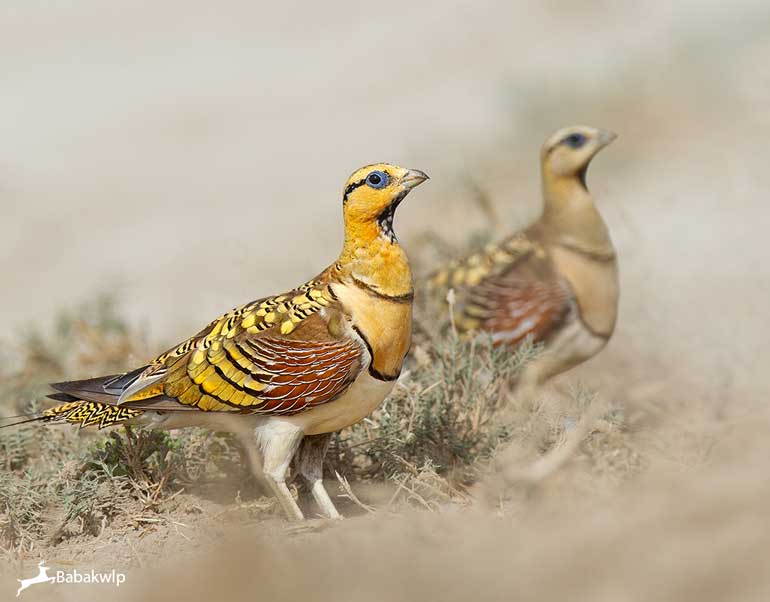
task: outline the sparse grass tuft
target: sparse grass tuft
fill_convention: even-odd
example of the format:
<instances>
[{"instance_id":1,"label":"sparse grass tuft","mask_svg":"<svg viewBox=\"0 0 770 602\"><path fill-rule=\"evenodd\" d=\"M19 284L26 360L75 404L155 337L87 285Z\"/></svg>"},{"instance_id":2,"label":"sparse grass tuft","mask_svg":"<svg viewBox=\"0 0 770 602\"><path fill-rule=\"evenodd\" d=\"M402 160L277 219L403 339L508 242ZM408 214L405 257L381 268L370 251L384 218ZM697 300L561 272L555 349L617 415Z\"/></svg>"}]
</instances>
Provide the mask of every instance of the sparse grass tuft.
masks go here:
<instances>
[{"instance_id":1,"label":"sparse grass tuft","mask_svg":"<svg viewBox=\"0 0 770 602\"><path fill-rule=\"evenodd\" d=\"M571 395L571 402L514 404L508 387L524 364L539 351L527 344L514 353L503 347L495 347L487 336L459 338L447 316L442 325L433 320L418 319L412 353L407 368L387 401L370 418L336 436L327 459L340 476L342 496L365 511L377 510L357 497L356 482L390 483L392 492L384 507L389 510L404 505L434 511L466 506L478 495L468 493L475 484L493 477L520 489L523 481L529 488L560 468L574 453L594 463L595 470L623 476L635 460L631 452L617 455L625 441L621 433L622 419L605 407L597 415L588 392ZM248 464L231 436L200 429L186 429L171 433L124 427L104 431L80 430L65 425L51 426L32 425L0 431L0 549L11 558L76 537L97 537L106 529L143 529L172 521L177 496L183 491L219 499L242 514L261 517L279 512L272 500L249 495L242 499L240 490L222 496L226 479L248 480ZM111 373L129 368L148 356L141 335L132 332L116 315L113 305L103 300L62 317L51 336L26 332L15 355L23 360L0 373L0 411L8 415L40 410L46 383L60 379Z\"/></svg>"},{"instance_id":2,"label":"sparse grass tuft","mask_svg":"<svg viewBox=\"0 0 770 602\"><path fill-rule=\"evenodd\" d=\"M192 428L174 434L126 427L103 431L79 430L67 425L48 426L34 424L0 430L0 457L4 470L0 472L0 549L9 556L22 554L42 545L51 545L79 535L98 536L103 529L117 521L136 526L161 521L165 505L185 487L201 484L241 469L240 453L228 436ZM64 378L116 372L145 357L143 337L131 331L116 313L113 304L104 299L75 311L62 314L49 337L34 331L23 334L15 353L21 360L16 368L6 368L0 375L0 410L9 415L34 412L40 409L46 383Z\"/></svg>"},{"instance_id":3,"label":"sparse grass tuft","mask_svg":"<svg viewBox=\"0 0 770 602\"><path fill-rule=\"evenodd\" d=\"M509 438L512 426L499 418L499 410L507 402L507 385L521 367L535 352L532 346L524 346L517 354L493 345L489 337L482 335L472 339L461 339L451 332L433 341L425 340L414 349L415 360L409 372L400 379L390 397L373 415L347 431L336 446L337 462L347 467L346 474L361 479L398 479L404 472L413 473L420 467L451 478L452 482L462 486L472 481L478 464L491 458L498 446Z\"/></svg>"}]
</instances>

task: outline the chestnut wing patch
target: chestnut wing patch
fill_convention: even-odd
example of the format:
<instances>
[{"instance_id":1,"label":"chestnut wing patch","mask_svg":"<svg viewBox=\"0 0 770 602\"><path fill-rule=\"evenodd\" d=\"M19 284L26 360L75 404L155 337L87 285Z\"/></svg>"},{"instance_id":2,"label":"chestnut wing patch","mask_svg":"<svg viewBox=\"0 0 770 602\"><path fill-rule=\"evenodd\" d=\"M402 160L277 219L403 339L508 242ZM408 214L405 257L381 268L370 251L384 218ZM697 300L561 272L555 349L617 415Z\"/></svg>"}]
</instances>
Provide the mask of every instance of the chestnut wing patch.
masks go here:
<instances>
[{"instance_id":1,"label":"chestnut wing patch","mask_svg":"<svg viewBox=\"0 0 770 602\"><path fill-rule=\"evenodd\" d=\"M291 414L331 401L341 394L359 374L363 363L363 348L353 340L305 341L294 339L265 336L254 337L246 335L217 341L204 353L192 353L169 366L164 386L164 394L183 404L207 411L244 411L268 414Z\"/></svg>"},{"instance_id":2,"label":"chestnut wing patch","mask_svg":"<svg viewBox=\"0 0 770 602\"><path fill-rule=\"evenodd\" d=\"M571 294L567 285L555 279L517 278L508 277L492 278L486 280L470 291L462 311L462 325L469 329L481 329L491 332L495 340L501 343L518 344L528 336L535 342L542 342L568 318Z\"/></svg>"}]
</instances>

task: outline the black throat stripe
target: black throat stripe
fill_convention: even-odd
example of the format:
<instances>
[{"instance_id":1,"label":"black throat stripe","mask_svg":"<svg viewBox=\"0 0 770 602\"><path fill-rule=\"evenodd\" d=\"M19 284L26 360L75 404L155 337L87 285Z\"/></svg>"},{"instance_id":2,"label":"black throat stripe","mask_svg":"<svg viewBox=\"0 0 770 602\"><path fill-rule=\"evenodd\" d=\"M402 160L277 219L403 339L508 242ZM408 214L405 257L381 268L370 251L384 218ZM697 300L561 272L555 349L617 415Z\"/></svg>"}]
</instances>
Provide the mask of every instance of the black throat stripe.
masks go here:
<instances>
[{"instance_id":1,"label":"black throat stripe","mask_svg":"<svg viewBox=\"0 0 770 602\"><path fill-rule=\"evenodd\" d=\"M608 262L616 260L617 256L615 252L612 251L608 252L597 252L582 248L564 241L557 242L557 245L572 252L583 256L594 261L601 262Z\"/></svg>"},{"instance_id":2,"label":"black throat stripe","mask_svg":"<svg viewBox=\"0 0 770 602\"><path fill-rule=\"evenodd\" d=\"M352 278L355 284L369 293L379 298L397 303L409 303L413 301L414 297L414 291L411 291L402 295L390 295L379 292L366 283L353 276Z\"/></svg>"},{"instance_id":3,"label":"black throat stripe","mask_svg":"<svg viewBox=\"0 0 770 602\"><path fill-rule=\"evenodd\" d=\"M586 176L588 168L588 163L582 167L579 171L578 176L580 183L585 191L588 192L586 180Z\"/></svg>"},{"instance_id":4,"label":"black throat stripe","mask_svg":"<svg viewBox=\"0 0 770 602\"><path fill-rule=\"evenodd\" d=\"M395 244L397 241L393 227L393 222L395 211L399 205L407 195L410 190L405 190L400 192L394 197L392 201L377 218L378 224L382 233L391 243Z\"/></svg>"}]
</instances>

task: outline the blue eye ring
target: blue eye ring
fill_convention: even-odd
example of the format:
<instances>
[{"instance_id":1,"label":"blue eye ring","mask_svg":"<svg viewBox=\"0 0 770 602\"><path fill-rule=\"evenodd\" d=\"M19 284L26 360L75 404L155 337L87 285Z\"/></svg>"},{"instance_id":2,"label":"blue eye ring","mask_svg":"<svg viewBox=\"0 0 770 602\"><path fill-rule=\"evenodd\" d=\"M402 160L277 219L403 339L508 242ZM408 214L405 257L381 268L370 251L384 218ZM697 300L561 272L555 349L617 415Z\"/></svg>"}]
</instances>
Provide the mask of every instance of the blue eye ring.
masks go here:
<instances>
[{"instance_id":1,"label":"blue eye ring","mask_svg":"<svg viewBox=\"0 0 770 602\"><path fill-rule=\"evenodd\" d=\"M562 143L574 149L582 147L587 141L587 137L580 133L574 133L569 135L563 139Z\"/></svg>"},{"instance_id":2,"label":"blue eye ring","mask_svg":"<svg viewBox=\"0 0 770 602\"><path fill-rule=\"evenodd\" d=\"M366 180L366 184L370 187L376 189L381 189L385 187L389 184L389 177L387 173L379 170L374 170L367 175Z\"/></svg>"}]
</instances>

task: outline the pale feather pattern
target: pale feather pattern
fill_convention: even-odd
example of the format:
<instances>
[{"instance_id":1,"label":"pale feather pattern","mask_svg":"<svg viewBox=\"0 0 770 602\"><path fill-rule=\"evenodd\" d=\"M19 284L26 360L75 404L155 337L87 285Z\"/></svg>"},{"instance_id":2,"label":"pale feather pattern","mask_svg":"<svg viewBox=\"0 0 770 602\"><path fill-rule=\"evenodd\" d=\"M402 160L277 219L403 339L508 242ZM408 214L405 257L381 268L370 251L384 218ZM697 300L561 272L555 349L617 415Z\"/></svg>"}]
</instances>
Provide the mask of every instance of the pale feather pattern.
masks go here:
<instances>
[{"instance_id":1,"label":"pale feather pattern","mask_svg":"<svg viewBox=\"0 0 770 602\"><path fill-rule=\"evenodd\" d=\"M539 281L534 279L496 278L484 282L472 291L466 304L463 309L464 320L476 323L478 327L492 332L494 341L515 344L530 336L535 342L544 340L565 321L570 311L570 292L567 285L556 280Z\"/></svg>"},{"instance_id":2,"label":"pale feather pattern","mask_svg":"<svg viewBox=\"0 0 770 602\"><path fill-rule=\"evenodd\" d=\"M516 263L523 260L533 253L542 253L542 249L535 244L523 234L517 234L506 239L497 244L489 244L481 251L463 259L452 261L444 268L430 275L427 279L427 288L435 294L440 294L451 288L461 288L475 286L487 277L498 275Z\"/></svg>"},{"instance_id":3,"label":"pale feather pattern","mask_svg":"<svg viewBox=\"0 0 770 602\"><path fill-rule=\"evenodd\" d=\"M529 336L536 342L546 339L569 315L571 296L570 286L555 275L543 246L525 233L519 233L496 244L489 245L482 251L463 260L455 262L430 278L429 285L435 295L454 287L458 294L456 317L457 326L464 331L483 330L491 332L495 342L517 344Z\"/></svg>"}]
</instances>

